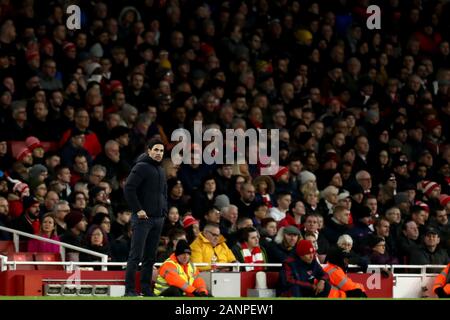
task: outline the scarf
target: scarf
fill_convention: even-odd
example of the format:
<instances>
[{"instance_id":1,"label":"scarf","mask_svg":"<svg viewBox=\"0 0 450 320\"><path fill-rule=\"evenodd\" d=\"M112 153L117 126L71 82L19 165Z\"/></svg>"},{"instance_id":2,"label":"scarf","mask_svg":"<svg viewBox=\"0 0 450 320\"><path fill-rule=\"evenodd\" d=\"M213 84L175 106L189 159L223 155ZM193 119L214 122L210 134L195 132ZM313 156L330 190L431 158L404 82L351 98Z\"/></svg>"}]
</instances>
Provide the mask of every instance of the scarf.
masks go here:
<instances>
[{"instance_id":1,"label":"scarf","mask_svg":"<svg viewBox=\"0 0 450 320\"><path fill-rule=\"evenodd\" d=\"M250 252L250 250L245 242L241 244L242 252L244 260L244 263L265 263L264 258L260 247L257 247L253 248ZM245 267L246 272L247 271L260 271L264 270L264 267L260 266L254 267L247 266L249 267Z\"/></svg>"}]
</instances>

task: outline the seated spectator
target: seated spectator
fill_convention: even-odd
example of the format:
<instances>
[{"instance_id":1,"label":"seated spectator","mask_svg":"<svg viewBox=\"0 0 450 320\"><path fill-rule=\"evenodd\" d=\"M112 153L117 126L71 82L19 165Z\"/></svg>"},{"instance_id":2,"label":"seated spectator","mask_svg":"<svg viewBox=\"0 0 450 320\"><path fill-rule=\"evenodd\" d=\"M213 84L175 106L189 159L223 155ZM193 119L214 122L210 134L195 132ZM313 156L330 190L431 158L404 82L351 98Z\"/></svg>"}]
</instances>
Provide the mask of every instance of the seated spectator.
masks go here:
<instances>
[{"instance_id":1,"label":"seated spectator","mask_svg":"<svg viewBox=\"0 0 450 320\"><path fill-rule=\"evenodd\" d=\"M157 256L157 260L158 262L162 262L166 260L174 251L179 240L183 240L187 241L187 239L186 232L182 229L174 228L169 231L168 236L168 243L164 251L159 252Z\"/></svg>"},{"instance_id":2,"label":"seated spectator","mask_svg":"<svg viewBox=\"0 0 450 320\"><path fill-rule=\"evenodd\" d=\"M57 241L61 241L60 240L56 233L56 221L52 213L48 213L43 216L42 221L40 227L40 232L36 235L46 238ZM40 240L34 239L29 239L27 246L27 252L37 252L56 253L60 253L60 246L55 244L45 242Z\"/></svg>"},{"instance_id":3,"label":"seated spectator","mask_svg":"<svg viewBox=\"0 0 450 320\"><path fill-rule=\"evenodd\" d=\"M220 224L221 220L221 216L219 210L215 207L210 207L206 209L202 222L203 222L203 225L210 223Z\"/></svg>"},{"instance_id":4,"label":"seated spectator","mask_svg":"<svg viewBox=\"0 0 450 320\"><path fill-rule=\"evenodd\" d=\"M440 206L438 206L434 212L434 215L431 224L434 227L438 230L441 240L440 245L448 252L450 252L450 223L447 212L446 211L444 207Z\"/></svg>"},{"instance_id":5,"label":"seated spectator","mask_svg":"<svg viewBox=\"0 0 450 320\"><path fill-rule=\"evenodd\" d=\"M336 206L333 210L333 215L329 221L325 225L323 232L324 235L330 244L331 245L335 245L339 237L343 234L347 233L349 229L349 221L350 213L347 209L342 206Z\"/></svg>"},{"instance_id":6,"label":"seated spectator","mask_svg":"<svg viewBox=\"0 0 450 320\"><path fill-rule=\"evenodd\" d=\"M306 212L304 204L301 200L299 200L291 202L286 217L279 222L279 227L281 227L289 225L293 225L300 229L301 230L303 226L303 224L305 217Z\"/></svg>"},{"instance_id":7,"label":"seated spectator","mask_svg":"<svg viewBox=\"0 0 450 320\"><path fill-rule=\"evenodd\" d=\"M318 205L321 209L319 210L325 214L324 218L325 217L329 217L328 216L333 214L333 209L338 203L338 198L339 190L337 187L333 186L327 186L323 191L322 189L321 195L322 197L318 204Z\"/></svg>"},{"instance_id":8,"label":"seated spectator","mask_svg":"<svg viewBox=\"0 0 450 320\"><path fill-rule=\"evenodd\" d=\"M93 219L92 221L92 225L98 225L102 230L106 236L107 238L108 243L111 243L112 240L110 232L111 232L111 219L109 214L97 214Z\"/></svg>"},{"instance_id":9,"label":"seated spectator","mask_svg":"<svg viewBox=\"0 0 450 320\"><path fill-rule=\"evenodd\" d=\"M420 248L419 230L416 223L412 219L402 224L402 232L398 239L398 255L401 263L408 263L410 259L412 253Z\"/></svg>"},{"instance_id":10,"label":"seated spectator","mask_svg":"<svg viewBox=\"0 0 450 320\"><path fill-rule=\"evenodd\" d=\"M322 221L323 225L323 217L319 214L311 214L306 216L305 221L301 230L303 237L304 237L306 233L314 233L316 236L318 247L318 254L325 256L328 250L329 246L329 242L321 231L319 222Z\"/></svg>"},{"instance_id":11,"label":"seated spectator","mask_svg":"<svg viewBox=\"0 0 450 320\"><path fill-rule=\"evenodd\" d=\"M162 231L162 235L168 235L171 229L182 228L182 225L180 221L180 215L178 209L175 207L170 207L168 211L167 217L166 217Z\"/></svg>"},{"instance_id":12,"label":"seated spectator","mask_svg":"<svg viewBox=\"0 0 450 320\"><path fill-rule=\"evenodd\" d=\"M39 201L34 197L30 196L23 199L23 208L24 210L22 214L11 222L11 228L24 232L32 234L38 234L40 229L39 213L40 211L39 205Z\"/></svg>"},{"instance_id":13,"label":"seated spectator","mask_svg":"<svg viewBox=\"0 0 450 320\"><path fill-rule=\"evenodd\" d=\"M200 222L193 217L192 215L188 214L183 219L183 227L186 233L187 240L190 244L197 238L200 233Z\"/></svg>"},{"instance_id":14,"label":"seated spectator","mask_svg":"<svg viewBox=\"0 0 450 320\"><path fill-rule=\"evenodd\" d=\"M54 206L54 207L53 211L56 224L56 232L59 236L65 233L67 229L67 226L65 222L65 218L67 214L71 211L70 207L67 201L63 200L59 200Z\"/></svg>"},{"instance_id":15,"label":"seated spectator","mask_svg":"<svg viewBox=\"0 0 450 320\"><path fill-rule=\"evenodd\" d=\"M259 227L261 226L262 220L268 218L268 209L269 209L267 205L263 203L259 203L256 207L254 214L253 221L253 225L258 228Z\"/></svg>"},{"instance_id":16,"label":"seated spectator","mask_svg":"<svg viewBox=\"0 0 450 320\"><path fill-rule=\"evenodd\" d=\"M269 242L274 241L278 231L277 227L277 223L273 218L267 217L269 218L266 218L261 221L261 225L259 229L260 235L261 236L260 243L263 242Z\"/></svg>"},{"instance_id":17,"label":"seated spectator","mask_svg":"<svg viewBox=\"0 0 450 320\"><path fill-rule=\"evenodd\" d=\"M328 275L322 268L315 258L314 254L315 251L311 242L307 240L300 240L291 254L286 258L280 271L279 286L279 296L290 297L328 297L331 287L328 281L329 279Z\"/></svg>"},{"instance_id":18,"label":"seated spectator","mask_svg":"<svg viewBox=\"0 0 450 320\"><path fill-rule=\"evenodd\" d=\"M247 227L242 229L241 236L238 243L234 245L232 249L233 253L239 262L244 263L267 263L267 255L264 249L259 245L260 236L257 230L253 227ZM244 271L261 271L265 269L264 267L260 266L247 266Z\"/></svg>"},{"instance_id":19,"label":"seated spectator","mask_svg":"<svg viewBox=\"0 0 450 320\"><path fill-rule=\"evenodd\" d=\"M279 222L285 218L292 200L291 194L290 193L282 192L277 195L277 203L276 207L273 207L269 209L269 217L271 217L277 221L278 222Z\"/></svg>"},{"instance_id":20,"label":"seated spectator","mask_svg":"<svg viewBox=\"0 0 450 320\"><path fill-rule=\"evenodd\" d=\"M86 236L86 241L85 239L86 244L85 248L89 250L108 255L108 261L111 261L111 253L110 246L107 239L107 235L103 229L98 225L93 224L88 230ZM82 252L80 255L80 261L85 262L90 262L101 261L101 258L93 255ZM101 270L101 266L95 266L93 270Z\"/></svg>"},{"instance_id":21,"label":"seated spectator","mask_svg":"<svg viewBox=\"0 0 450 320\"><path fill-rule=\"evenodd\" d=\"M221 233L225 238L227 238L233 233L237 231L237 221L239 216L238 207L234 205L230 205L227 207L222 208L221 213L220 223Z\"/></svg>"},{"instance_id":22,"label":"seated spectator","mask_svg":"<svg viewBox=\"0 0 450 320\"><path fill-rule=\"evenodd\" d=\"M262 245L266 251L268 258L269 263L282 263L287 257L294 250L297 243L302 237L300 231L296 227L292 226L288 226L283 228L280 228L274 241L268 242L263 242Z\"/></svg>"},{"instance_id":23,"label":"seated spectator","mask_svg":"<svg viewBox=\"0 0 450 320\"><path fill-rule=\"evenodd\" d=\"M375 236L370 239L369 246L370 247L372 251L369 257L369 260L371 264L376 264L380 265L389 264L396 264L399 262L396 258L389 255L386 250L386 243L383 237Z\"/></svg>"},{"instance_id":24,"label":"seated spectator","mask_svg":"<svg viewBox=\"0 0 450 320\"><path fill-rule=\"evenodd\" d=\"M126 234L128 229L128 225L130 224L131 215L131 211L126 207L119 207L119 208L116 213L116 217L114 221L112 222L111 227L111 235L112 239L116 239L120 237L121 236ZM181 223L180 226L181 228Z\"/></svg>"},{"instance_id":25,"label":"seated spectator","mask_svg":"<svg viewBox=\"0 0 450 320\"><path fill-rule=\"evenodd\" d=\"M154 290L154 294L157 296L181 296L185 295L192 296L208 296L208 292L203 278L199 277L199 269L193 265L191 261L191 249L185 240L179 240L176 246L175 252L171 254L169 258L160 267Z\"/></svg>"},{"instance_id":26,"label":"seated spectator","mask_svg":"<svg viewBox=\"0 0 450 320\"><path fill-rule=\"evenodd\" d=\"M225 238L220 233L220 227L216 224L207 224L195 240L191 243L192 257L192 263L210 263L214 262L219 263L231 263L236 261L235 256L225 243ZM205 271L211 270L211 265L207 266L199 267L200 270ZM228 270L228 267L223 267L222 270Z\"/></svg>"},{"instance_id":27,"label":"seated spectator","mask_svg":"<svg viewBox=\"0 0 450 320\"><path fill-rule=\"evenodd\" d=\"M409 263L415 265L429 265L427 264L443 265L448 264L449 260L448 253L444 250L438 247L440 241L440 237L438 231L434 228L430 226L425 232L422 242L422 246L411 253Z\"/></svg>"},{"instance_id":28,"label":"seated spectator","mask_svg":"<svg viewBox=\"0 0 450 320\"><path fill-rule=\"evenodd\" d=\"M86 230L87 224L87 220L81 212L76 211L72 211L65 216L64 220L67 226L67 230L64 234L60 236L60 241L66 243L79 247L83 247L85 243L84 234ZM78 252L71 249L66 249L67 260L75 259L73 253L78 254Z\"/></svg>"},{"instance_id":29,"label":"seated spectator","mask_svg":"<svg viewBox=\"0 0 450 320\"><path fill-rule=\"evenodd\" d=\"M4 197L0 197L0 226L5 227L10 227L9 206L8 201ZM0 231L0 241L12 240L10 239L12 238L11 234L4 231Z\"/></svg>"},{"instance_id":30,"label":"seated spectator","mask_svg":"<svg viewBox=\"0 0 450 320\"><path fill-rule=\"evenodd\" d=\"M367 206L359 205L355 205L352 210L352 215L354 220L354 224L352 228L348 232L354 241L354 246L357 252L362 252L367 245L368 240L373 231L371 227L371 210Z\"/></svg>"},{"instance_id":31,"label":"seated spectator","mask_svg":"<svg viewBox=\"0 0 450 320\"><path fill-rule=\"evenodd\" d=\"M360 256L352 250L353 246L353 241L352 237L347 234L344 234L338 238L337 245L340 248L347 253L348 253L349 263L350 264L356 265L360 267L361 271L365 273L367 271L368 265L369 263L368 258Z\"/></svg>"},{"instance_id":32,"label":"seated spectator","mask_svg":"<svg viewBox=\"0 0 450 320\"><path fill-rule=\"evenodd\" d=\"M197 219L201 219L204 213L204 208L213 207L214 203L214 199L216 195L216 182L214 176L210 175L204 177L200 186L198 190L193 194L192 203L192 210L193 216Z\"/></svg>"},{"instance_id":33,"label":"seated spectator","mask_svg":"<svg viewBox=\"0 0 450 320\"><path fill-rule=\"evenodd\" d=\"M253 180L253 184L255 188L256 193L255 196L256 201L260 203L264 203L269 209L273 207L275 203L274 199L272 198L272 194L273 194L275 190L275 186L274 182L270 176L262 175L260 175Z\"/></svg>"},{"instance_id":34,"label":"seated spectator","mask_svg":"<svg viewBox=\"0 0 450 320\"><path fill-rule=\"evenodd\" d=\"M126 226L125 224L125 229L124 234L123 234L115 239L111 244L111 253L112 261L119 262L126 262L128 259L129 254L131 245L131 237L132 233L131 224L127 224Z\"/></svg>"}]
</instances>

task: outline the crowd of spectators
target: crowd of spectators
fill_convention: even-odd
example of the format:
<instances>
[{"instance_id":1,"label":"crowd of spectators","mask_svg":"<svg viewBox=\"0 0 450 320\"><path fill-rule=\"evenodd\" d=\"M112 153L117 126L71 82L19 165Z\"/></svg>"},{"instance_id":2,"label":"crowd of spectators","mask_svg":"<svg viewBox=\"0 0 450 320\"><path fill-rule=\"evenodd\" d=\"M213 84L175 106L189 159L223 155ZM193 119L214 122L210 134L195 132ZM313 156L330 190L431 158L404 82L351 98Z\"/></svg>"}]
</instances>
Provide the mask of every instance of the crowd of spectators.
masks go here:
<instances>
[{"instance_id":1,"label":"crowd of spectators","mask_svg":"<svg viewBox=\"0 0 450 320\"><path fill-rule=\"evenodd\" d=\"M135 158L145 151L150 139L162 139L166 149L163 165L168 181L168 214L157 258L163 262L183 238L191 244L193 262L283 262L301 238L312 240L321 263L325 261L328 249L336 245L348 251L361 266L373 263L448 264L450 249L450 143L450 50L449 37L450 6L447 1L292 0L202 1L193 0L71 1L81 7L81 30L67 30L64 1L5 0L0 3L0 226L1 225L109 254L111 261L127 261L132 229L129 224L131 213L123 196L123 186ZM182 128L192 131L194 121L203 121L203 129L279 129L279 142L281 168L272 176L260 175L262 164L174 164L170 156L172 130ZM368 30L366 8L370 3L381 6L381 29ZM57 251L54 246L32 242L28 244L29 251ZM11 235L0 231L2 241ZM81 255L83 261L93 257Z\"/></svg>"}]
</instances>

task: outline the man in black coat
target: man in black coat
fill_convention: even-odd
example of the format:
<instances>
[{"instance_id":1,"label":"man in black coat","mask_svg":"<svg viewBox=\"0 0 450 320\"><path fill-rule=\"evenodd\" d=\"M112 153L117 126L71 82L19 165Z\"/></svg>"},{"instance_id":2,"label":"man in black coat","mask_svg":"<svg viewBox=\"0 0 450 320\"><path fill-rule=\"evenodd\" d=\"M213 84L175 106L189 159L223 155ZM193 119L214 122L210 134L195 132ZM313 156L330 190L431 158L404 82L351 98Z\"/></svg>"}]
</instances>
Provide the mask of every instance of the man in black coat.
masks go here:
<instances>
[{"instance_id":1,"label":"man in black coat","mask_svg":"<svg viewBox=\"0 0 450 320\"><path fill-rule=\"evenodd\" d=\"M135 287L135 276L139 262L142 262L141 275L140 279L141 285L141 293L145 296L153 296L152 292L150 288L153 266L156 259L156 253L167 210L167 184L164 171L160 165L164 152L164 147L162 142L156 140L149 143L147 152L138 157L136 163L127 179L124 191L125 198L132 212L131 222L132 228L132 234L131 247L126 270L126 289L125 296L136 296Z\"/></svg>"}]
</instances>

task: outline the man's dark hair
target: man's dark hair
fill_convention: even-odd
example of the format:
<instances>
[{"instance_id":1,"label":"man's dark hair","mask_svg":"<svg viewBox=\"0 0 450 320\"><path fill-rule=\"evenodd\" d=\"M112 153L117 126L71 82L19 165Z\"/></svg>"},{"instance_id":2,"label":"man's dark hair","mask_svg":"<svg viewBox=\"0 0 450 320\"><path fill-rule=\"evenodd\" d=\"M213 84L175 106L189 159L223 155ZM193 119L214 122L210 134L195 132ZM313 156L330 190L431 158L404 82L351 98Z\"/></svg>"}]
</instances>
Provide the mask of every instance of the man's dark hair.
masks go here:
<instances>
[{"instance_id":1,"label":"man's dark hair","mask_svg":"<svg viewBox=\"0 0 450 320\"><path fill-rule=\"evenodd\" d=\"M161 140L157 139L152 139L148 144L148 149L152 149L155 145L160 144L164 146L163 142Z\"/></svg>"}]
</instances>

